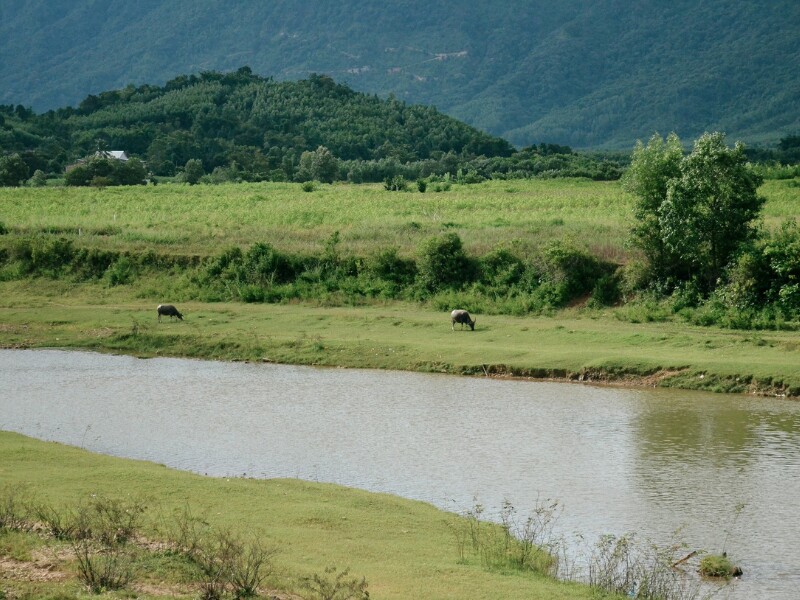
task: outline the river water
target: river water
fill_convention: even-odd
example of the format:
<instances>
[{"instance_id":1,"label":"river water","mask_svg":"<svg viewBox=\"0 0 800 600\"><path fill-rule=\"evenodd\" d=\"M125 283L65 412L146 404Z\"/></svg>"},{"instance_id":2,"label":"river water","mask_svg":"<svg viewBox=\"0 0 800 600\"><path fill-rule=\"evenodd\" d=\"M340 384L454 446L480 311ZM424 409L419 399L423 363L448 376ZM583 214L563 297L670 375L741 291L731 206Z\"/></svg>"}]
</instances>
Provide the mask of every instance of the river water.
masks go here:
<instances>
[{"instance_id":1,"label":"river water","mask_svg":"<svg viewBox=\"0 0 800 600\"><path fill-rule=\"evenodd\" d=\"M563 510L556 526L567 538L578 532L586 538L631 532L662 544L674 538L673 532L692 549L725 550L746 573L721 596L739 599L796 599L800 591L800 403L783 399L752 398L668 390L637 390L569 384L497 380L411 373L165 359L142 359L77 352L0 350L0 428L112 455L154 461L175 468L216 476L287 477L335 483L422 500L455 512L472 508L477 500L495 514L505 499L524 512L547 498L558 500Z\"/></svg>"}]
</instances>

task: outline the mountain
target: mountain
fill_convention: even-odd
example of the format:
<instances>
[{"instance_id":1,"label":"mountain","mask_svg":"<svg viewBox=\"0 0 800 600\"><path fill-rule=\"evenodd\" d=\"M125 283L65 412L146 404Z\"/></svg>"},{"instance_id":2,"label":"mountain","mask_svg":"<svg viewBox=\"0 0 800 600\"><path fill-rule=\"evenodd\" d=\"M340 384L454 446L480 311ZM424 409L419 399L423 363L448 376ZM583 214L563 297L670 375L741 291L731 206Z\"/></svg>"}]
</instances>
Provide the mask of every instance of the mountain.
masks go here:
<instances>
[{"instance_id":1,"label":"mountain","mask_svg":"<svg viewBox=\"0 0 800 600\"><path fill-rule=\"evenodd\" d=\"M630 148L635 140L674 131L687 141L707 130L722 130L749 143L771 143L800 129L800 34L800 3L795 0L557 0L470 0L398 0L389 4L367 0L312 1L288 0L240 0L236 2L181 0L3 0L0 4L0 104L20 104L38 111L76 105L88 95L133 84L162 84L182 73L235 70L247 64L254 73L280 81L306 79L311 73L324 74L359 91L435 106L453 117L522 146L545 141L582 148Z\"/></svg>"}]
</instances>

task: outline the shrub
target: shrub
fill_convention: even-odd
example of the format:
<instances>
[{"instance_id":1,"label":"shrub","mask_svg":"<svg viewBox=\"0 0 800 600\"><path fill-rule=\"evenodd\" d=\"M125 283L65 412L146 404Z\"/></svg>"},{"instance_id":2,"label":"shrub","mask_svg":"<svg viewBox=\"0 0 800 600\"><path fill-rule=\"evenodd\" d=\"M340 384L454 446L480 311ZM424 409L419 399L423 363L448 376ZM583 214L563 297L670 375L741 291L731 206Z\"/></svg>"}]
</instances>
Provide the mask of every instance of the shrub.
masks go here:
<instances>
[{"instance_id":1,"label":"shrub","mask_svg":"<svg viewBox=\"0 0 800 600\"><path fill-rule=\"evenodd\" d=\"M591 297L588 304L591 307L596 308L613 305L618 302L621 296L619 275L616 273L613 274L603 275L596 281L591 293Z\"/></svg>"},{"instance_id":2,"label":"shrub","mask_svg":"<svg viewBox=\"0 0 800 600\"><path fill-rule=\"evenodd\" d=\"M366 270L371 276L403 286L412 284L416 274L416 265L414 261L409 259L404 259L398 255L398 248L388 248L375 254L366 261Z\"/></svg>"},{"instance_id":3,"label":"shrub","mask_svg":"<svg viewBox=\"0 0 800 600\"><path fill-rule=\"evenodd\" d=\"M0 186L12 186L14 187L22 185L29 177L29 168L20 155L15 153L7 156L0 156Z\"/></svg>"},{"instance_id":4,"label":"shrub","mask_svg":"<svg viewBox=\"0 0 800 600\"><path fill-rule=\"evenodd\" d=\"M546 248L541 260L543 285L542 293L546 294L550 303L554 306L562 306L571 300L586 294L594 290L597 283L601 278L611 275L613 266L599 261L594 257L583 251L559 241L552 244ZM615 286L614 280L608 279L598 290L602 295L604 286L612 293Z\"/></svg>"},{"instance_id":5,"label":"shrub","mask_svg":"<svg viewBox=\"0 0 800 600\"><path fill-rule=\"evenodd\" d=\"M108 589L120 589L130 581L133 571L133 548L127 544L136 536L140 519L145 509L144 505L136 502L130 503L115 499L96 497L90 502L80 506L75 516L76 530L84 534L72 537L71 544L77 560L79 577L92 591L97 592Z\"/></svg>"},{"instance_id":6,"label":"shrub","mask_svg":"<svg viewBox=\"0 0 800 600\"><path fill-rule=\"evenodd\" d=\"M418 280L423 289L432 292L444 288L458 288L474 279L475 268L463 249L460 237L454 233L448 233L441 236L430 239L423 244L420 250L420 257L418 263Z\"/></svg>"},{"instance_id":7,"label":"shrub","mask_svg":"<svg viewBox=\"0 0 800 600\"><path fill-rule=\"evenodd\" d=\"M95 248L80 248L73 253L71 264L71 271L77 278L83 280L103 277L107 272L109 268L119 260L120 255L116 252L112 252Z\"/></svg>"},{"instance_id":8,"label":"shrub","mask_svg":"<svg viewBox=\"0 0 800 600\"><path fill-rule=\"evenodd\" d=\"M122 545L99 545L86 538L73 540L72 546L78 566L78 575L80 580L95 593L99 593L104 590L113 590L125 587L132 577L132 557L129 548Z\"/></svg>"},{"instance_id":9,"label":"shrub","mask_svg":"<svg viewBox=\"0 0 800 600\"><path fill-rule=\"evenodd\" d=\"M477 170L471 169L464 173L462 169L459 169L456 176L456 181L460 184L475 184L483 182L485 178L479 174L475 171Z\"/></svg>"},{"instance_id":10,"label":"shrub","mask_svg":"<svg viewBox=\"0 0 800 600\"><path fill-rule=\"evenodd\" d=\"M19 530L25 527L27 523L27 510L21 499L23 494L22 490L13 488L10 486L4 486L0 491L0 531L4 530Z\"/></svg>"},{"instance_id":11,"label":"shrub","mask_svg":"<svg viewBox=\"0 0 800 600\"><path fill-rule=\"evenodd\" d=\"M347 568L337 573L337 569L334 565L325 569L324 574L315 574L302 580L303 587L310 593L309 600L368 600L370 596L367 590L367 583L365 578L351 577Z\"/></svg>"},{"instance_id":12,"label":"shrub","mask_svg":"<svg viewBox=\"0 0 800 600\"><path fill-rule=\"evenodd\" d=\"M74 251L71 241L65 238L60 238L48 236L36 238L30 240L30 255L28 267L31 272L41 274L45 274L56 278L64 268L69 265L73 258Z\"/></svg>"},{"instance_id":13,"label":"shrub","mask_svg":"<svg viewBox=\"0 0 800 600\"><path fill-rule=\"evenodd\" d=\"M800 283L800 228L795 220L790 220L765 244L764 253L772 273L771 288L772 299L777 300L782 309L791 314L800 310L800 294L798 290Z\"/></svg>"},{"instance_id":14,"label":"shrub","mask_svg":"<svg viewBox=\"0 0 800 600\"><path fill-rule=\"evenodd\" d=\"M189 159L184 167L183 180L191 185L197 184L205 173L202 161L198 159Z\"/></svg>"},{"instance_id":15,"label":"shrub","mask_svg":"<svg viewBox=\"0 0 800 600\"><path fill-rule=\"evenodd\" d=\"M525 274L526 268L524 262L510 251L503 248L498 248L488 254L483 256L479 261L480 273L481 281L490 286L495 287L507 288L519 284Z\"/></svg>"},{"instance_id":16,"label":"shrub","mask_svg":"<svg viewBox=\"0 0 800 600\"><path fill-rule=\"evenodd\" d=\"M254 283L263 284L281 283L293 280L296 275L295 270L290 259L266 243L255 243L245 254L243 264L247 281Z\"/></svg>"},{"instance_id":17,"label":"shrub","mask_svg":"<svg viewBox=\"0 0 800 600\"><path fill-rule=\"evenodd\" d=\"M77 522L74 514L68 510L60 510L45 503L33 503L31 506L32 515L41 523L42 523L51 536L59 540L69 540L78 537Z\"/></svg>"},{"instance_id":18,"label":"shrub","mask_svg":"<svg viewBox=\"0 0 800 600\"><path fill-rule=\"evenodd\" d=\"M101 188L107 187L113 185L113 180L109 177L99 175L92 178L90 183L90 187Z\"/></svg>"},{"instance_id":19,"label":"shrub","mask_svg":"<svg viewBox=\"0 0 800 600\"><path fill-rule=\"evenodd\" d=\"M34 172L32 177L27 181L31 187L44 187L47 183L47 179L45 174L42 170L38 169Z\"/></svg>"},{"instance_id":20,"label":"shrub","mask_svg":"<svg viewBox=\"0 0 800 600\"><path fill-rule=\"evenodd\" d=\"M200 568L202 575L200 586L203 600L215 600L223 597L226 589L231 587L235 598L246 598L256 596L259 587L267 576L272 572L272 558L277 550L264 545L259 539L255 538L250 543L246 543L240 538L227 530L219 530L204 538L198 543L190 557Z\"/></svg>"},{"instance_id":21,"label":"shrub","mask_svg":"<svg viewBox=\"0 0 800 600\"><path fill-rule=\"evenodd\" d=\"M386 178L384 181L384 188L388 191L407 191L408 185L405 179L402 175L397 175L390 178Z\"/></svg>"},{"instance_id":22,"label":"shrub","mask_svg":"<svg viewBox=\"0 0 800 600\"><path fill-rule=\"evenodd\" d=\"M105 276L109 286L114 286L127 284L131 282L135 275L135 267L131 260L126 256L121 256L107 269Z\"/></svg>"}]
</instances>

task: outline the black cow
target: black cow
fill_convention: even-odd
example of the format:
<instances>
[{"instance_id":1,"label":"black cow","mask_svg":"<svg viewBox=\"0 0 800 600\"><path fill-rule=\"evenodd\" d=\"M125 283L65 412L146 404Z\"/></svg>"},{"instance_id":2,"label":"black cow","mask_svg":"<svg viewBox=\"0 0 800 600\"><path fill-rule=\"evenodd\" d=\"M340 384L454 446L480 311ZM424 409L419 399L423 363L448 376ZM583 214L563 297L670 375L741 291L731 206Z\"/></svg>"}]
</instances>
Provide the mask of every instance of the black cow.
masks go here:
<instances>
[{"instance_id":1,"label":"black cow","mask_svg":"<svg viewBox=\"0 0 800 600\"><path fill-rule=\"evenodd\" d=\"M183 316L174 305L165 304L161 304L157 306L158 321L161 322L161 316L177 317L179 320L183 320Z\"/></svg>"}]
</instances>

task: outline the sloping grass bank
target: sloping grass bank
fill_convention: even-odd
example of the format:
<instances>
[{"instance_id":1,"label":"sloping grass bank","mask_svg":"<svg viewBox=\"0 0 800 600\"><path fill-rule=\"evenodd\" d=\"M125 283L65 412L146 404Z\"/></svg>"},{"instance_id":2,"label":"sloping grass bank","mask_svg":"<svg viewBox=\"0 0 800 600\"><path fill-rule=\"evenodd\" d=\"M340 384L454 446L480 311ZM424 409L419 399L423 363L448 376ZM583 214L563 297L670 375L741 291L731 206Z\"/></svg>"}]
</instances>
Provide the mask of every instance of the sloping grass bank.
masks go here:
<instances>
[{"instance_id":1,"label":"sloping grass bank","mask_svg":"<svg viewBox=\"0 0 800 600\"><path fill-rule=\"evenodd\" d=\"M366 579L372 599L542 599L563 600L610 597L581 585L565 583L520 571L500 572L483 569L477 559L460 560L450 524L456 517L423 503L331 485L289 480L215 479L172 470L156 464L97 455L76 448L33 440L16 434L0 431L0 480L3 485L24 490L27 497L42 499L56 506L69 505L93 495L144 501L150 512L167 517L190 506L213 526L229 528L234 534L255 534L267 544L279 549L274 558L275 574L269 582L273 590L297 591L299 578L322 572L332 563ZM12 597L69 599L91 597L67 572L64 578L47 581L20 581L0 573L0 593ZM123 591L103 594L103 598L197 597L197 592L161 573L163 580L140 592ZM16 547L19 560L13 564L30 562L20 541L0 528L0 560ZM52 573L66 568L62 558L51 557ZM155 522L144 527L145 535L157 537Z\"/></svg>"},{"instance_id":2,"label":"sloping grass bank","mask_svg":"<svg viewBox=\"0 0 800 600\"><path fill-rule=\"evenodd\" d=\"M510 376L665 386L739 393L800 395L800 340L796 332L724 330L672 322L634 323L615 319L614 310L579 312L562 311L555 317L478 316L476 331L451 331L449 314L402 303L356 307L323 307L300 304L180 303L185 321L157 323L154 301L136 300L124 285L113 288L40 279L0 283L0 346L7 348L65 347L124 353L142 356L182 356L226 360L242 360L317 365L443 372L456 374Z\"/></svg>"}]
</instances>

